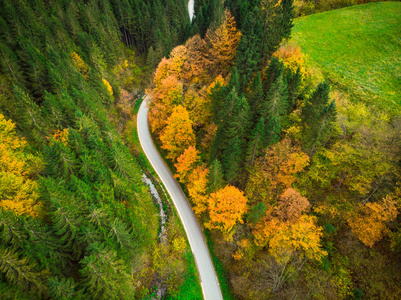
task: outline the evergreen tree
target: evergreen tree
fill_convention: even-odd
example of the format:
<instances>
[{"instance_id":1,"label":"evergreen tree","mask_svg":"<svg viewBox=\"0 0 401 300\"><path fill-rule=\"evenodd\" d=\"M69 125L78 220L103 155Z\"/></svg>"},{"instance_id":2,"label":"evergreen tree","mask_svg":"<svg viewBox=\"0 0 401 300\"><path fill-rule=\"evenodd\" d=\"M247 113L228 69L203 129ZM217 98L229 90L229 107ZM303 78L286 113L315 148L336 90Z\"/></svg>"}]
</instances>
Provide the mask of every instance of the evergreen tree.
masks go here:
<instances>
[{"instance_id":1,"label":"evergreen tree","mask_svg":"<svg viewBox=\"0 0 401 300\"><path fill-rule=\"evenodd\" d=\"M77 288L73 278L67 278L61 277L63 278L59 279L56 277L51 277L48 281L49 292L52 298L52 299L63 300L68 300L83 299L83 296L81 292L77 292Z\"/></svg>"},{"instance_id":2,"label":"evergreen tree","mask_svg":"<svg viewBox=\"0 0 401 300\"><path fill-rule=\"evenodd\" d=\"M307 152L312 155L318 146L324 145L327 139L330 135L331 130L333 129L337 114L334 100L329 102L330 98L329 97L330 87L329 83L326 81L319 84L316 90L312 94L309 100L305 105L302 111L302 119L304 123L305 131L303 140L303 144Z\"/></svg>"},{"instance_id":3,"label":"evergreen tree","mask_svg":"<svg viewBox=\"0 0 401 300\"><path fill-rule=\"evenodd\" d=\"M35 295L40 297L46 293L46 288L43 284L43 280L41 274L35 270L35 265L31 264L26 258L19 258L17 254L9 248L0 247L0 271L5 277L8 282L19 287L19 289L25 291L29 293L33 296Z\"/></svg>"},{"instance_id":4,"label":"evergreen tree","mask_svg":"<svg viewBox=\"0 0 401 300\"><path fill-rule=\"evenodd\" d=\"M256 158L260 156L265 145L265 128L264 119L262 118L261 117L253 130L252 135L248 144L246 160L247 165L249 166L253 166L255 159Z\"/></svg>"},{"instance_id":5,"label":"evergreen tree","mask_svg":"<svg viewBox=\"0 0 401 300\"><path fill-rule=\"evenodd\" d=\"M242 27L242 34L241 39L238 45L236 63L240 76L240 85L241 89L238 91L245 91L253 76L259 69L262 62L262 53L263 25L258 18L259 14L259 10L256 8L247 14L244 24Z\"/></svg>"},{"instance_id":6,"label":"evergreen tree","mask_svg":"<svg viewBox=\"0 0 401 300\"><path fill-rule=\"evenodd\" d=\"M242 160L242 153L243 143L238 136L236 136L230 140L223 154L222 163L225 172L225 176L228 182L232 183L238 175L240 168Z\"/></svg>"},{"instance_id":7,"label":"evergreen tree","mask_svg":"<svg viewBox=\"0 0 401 300\"><path fill-rule=\"evenodd\" d=\"M223 177L223 171L222 166L219 160L215 159L211 165L210 168L208 175L208 193L212 193L224 187L225 183Z\"/></svg>"},{"instance_id":8,"label":"evergreen tree","mask_svg":"<svg viewBox=\"0 0 401 300\"><path fill-rule=\"evenodd\" d=\"M93 253L87 256L80 262L82 266L81 273L84 278L84 284L91 298L96 299L133 299L133 279L128 273L124 264L117 256L117 254L113 251L108 249L101 245L92 245Z\"/></svg>"}]
</instances>

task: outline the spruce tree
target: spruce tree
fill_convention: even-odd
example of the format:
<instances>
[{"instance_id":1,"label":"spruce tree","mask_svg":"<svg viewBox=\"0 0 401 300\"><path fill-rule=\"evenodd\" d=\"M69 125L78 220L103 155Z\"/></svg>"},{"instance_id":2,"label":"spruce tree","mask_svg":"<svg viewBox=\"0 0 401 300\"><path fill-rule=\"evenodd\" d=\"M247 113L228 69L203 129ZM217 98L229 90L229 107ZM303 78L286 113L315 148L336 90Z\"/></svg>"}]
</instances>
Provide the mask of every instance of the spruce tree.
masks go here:
<instances>
[{"instance_id":1,"label":"spruce tree","mask_svg":"<svg viewBox=\"0 0 401 300\"><path fill-rule=\"evenodd\" d=\"M212 193L224 187L225 183L223 177L223 171L222 166L219 160L215 159L211 165L209 169L208 178L208 193Z\"/></svg>"},{"instance_id":2,"label":"spruce tree","mask_svg":"<svg viewBox=\"0 0 401 300\"><path fill-rule=\"evenodd\" d=\"M265 145L265 133L266 135L265 128L264 119L262 118L261 117L253 130L252 135L248 144L248 146L246 156L246 164L249 166L253 166L254 163L256 158L260 156Z\"/></svg>"}]
</instances>

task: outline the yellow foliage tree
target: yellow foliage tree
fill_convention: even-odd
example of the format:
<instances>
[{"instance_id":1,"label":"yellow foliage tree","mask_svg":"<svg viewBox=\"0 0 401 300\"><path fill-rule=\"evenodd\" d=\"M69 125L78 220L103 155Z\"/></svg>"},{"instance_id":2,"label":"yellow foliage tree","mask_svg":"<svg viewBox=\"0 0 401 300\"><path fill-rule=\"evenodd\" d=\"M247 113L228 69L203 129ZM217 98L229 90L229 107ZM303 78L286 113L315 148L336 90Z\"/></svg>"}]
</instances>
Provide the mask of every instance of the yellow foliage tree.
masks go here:
<instances>
[{"instance_id":1,"label":"yellow foliage tree","mask_svg":"<svg viewBox=\"0 0 401 300\"><path fill-rule=\"evenodd\" d=\"M184 97L184 104L187 110L189 111L191 119L194 123L194 126L200 127L207 123L210 119L211 113L210 104L210 100L206 94L206 88L205 88L198 92L193 89L188 90Z\"/></svg>"},{"instance_id":2,"label":"yellow foliage tree","mask_svg":"<svg viewBox=\"0 0 401 300\"><path fill-rule=\"evenodd\" d=\"M197 166L192 172L189 176L188 181L187 187L190 198L193 204L193 209L196 215L200 216L207 211L208 204L207 185L208 181L207 176L210 170L201 166Z\"/></svg>"},{"instance_id":3,"label":"yellow foliage tree","mask_svg":"<svg viewBox=\"0 0 401 300\"><path fill-rule=\"evenodd\" d=\"M287 138L266 149L265 155L257 160L254 167L251 171L246 190L248 197L253 202L268 201L275 195L280 194L283 190L292 186L296 179L294 175L304 169L309 163L309 158L301 149L299 145L292 145L290 140Z\"/></svg>"},{"instance_id":4,"label":"yellow foliage tree","mask_svg":"<svg viewBox=\"0 0 401 300\"><path fill-rule=\"evenodd\" d=\"M274 57L278 57L279 59L283 60L285 66L295 73L299 67L300 74L307 77L310 76L306 67L305 60L303 55L301 52L301 48L293 44L285 44L280 47L273 55Z\"/></svg>"},{"instance_id":5,"label":"yellow foliage tree","mask_svg":"<svg viewBox=\"0 0 401 300\"><path fill-rule=\"evenodd\" d=\"M113 95L113 90L110 84L107 80L103 78L102 80L107 89L111 96Z\"/></svg>"},{"instance_id":6,"label":"yellow foliage tree","mask_svg":"<svg viewBox=\"0 0 401 300\"><path fill-rule=\"evenodd\" d=\"M348 221L353 233L368 247L372 247L375 243L383 238L390 231L385 223L392 221L397 217L398 211L397 204L392 197L388 196L376 203L360 204L356 212Z\"/></svg>"},{"instance_id":7,"label":"yellow foliage tree","mask_svg":"<svg viewBox=\"0 0 401 300\"><path fill-rule=\"evenodd\" d=\"M173 112L167 121L167 125L161 134L160 139L162 143L162 148L168 151L167 157L175 161L184 151L187 147L195 145L195 135L192 128L192 122L190 119L188 111L182 106L180 105L174 108Z\"/></svg>"},{"instance_id":8,"label":"yellow foliage tree","mask_svg":"<svg viewBox=\"0 0 401 300\"><path fill-rule=\"evenodd\" d=\"M42 167L42 161L38 158L30 154L25 153L26 143L24 139L19 139L16 135L15 130L15 126L10 120L6 120L3 115L0 115L0 206L2 209L11 210L20 215L27 215L37 217L41 209L41 205L38 200L38 183L30 178L32 174Z\"/></svg>"},{"instance_id":9,"label":"yellow foliage tree","mask_svg":"<svg viewBox=\"0 0 401 300\"><path fill-rule=\"evenodd\" d=\"M225 76L227 75L230 69L233 64L233 60L235 56L237 47L242 33L238 31L236 27L236 23L233 17L227 9L225 12L225 19L221 25L214 31L209 29L206 34L205 38L207 43L211 44L210 54L211 60L216 70Z\"/></svg>"},{"instance_id":10,"label":"yellow foliage tree","mask_svg":"<svg viewBox=\"0 0 401 300\"><path fill-rule=\"evenodd\" d=\"M75 52L72 52L69 54L73 62L74 65L82 75L86 81L87 80L89 79L89 74L90 70L89 68L79 55Z\"/></svg>"},{"instance_id":11,"label":"yellow foliage tree","mask_svg":"<svg viewBox=\"0 0 401 300\"><path fill-rule=\"evenodd\" d=\"M224 188L219 190L215 193L210 194L208 206L210 221L204 225L208 228L220 230L223 234L224 238L229 241L232 240L233 228L238 222L243 223L242 215L248 211L247 203L247 199L242 191L233 186L228 185Z\"/></svg>"},{"instance_id":12,"label":"yellow foliage tree","mask_svg":"<svg viewBox=\"0 0 401 300\"><path fill-rule=\"evenodd\" d=\"M255 227L253 231L256 245L264 247L265 246L269 246L269 251L275 258L278 262L283 258L282 253L286 254L298 251L302 255L312 260L320 261L323 256L327 255L327 252L321 249L320 242L322 235L322 228L316 225L316 217L306 215L302 215L296 223L282 222L275 218L272 219L268 216L261 220Z\"/></svg>"}]
</instances>

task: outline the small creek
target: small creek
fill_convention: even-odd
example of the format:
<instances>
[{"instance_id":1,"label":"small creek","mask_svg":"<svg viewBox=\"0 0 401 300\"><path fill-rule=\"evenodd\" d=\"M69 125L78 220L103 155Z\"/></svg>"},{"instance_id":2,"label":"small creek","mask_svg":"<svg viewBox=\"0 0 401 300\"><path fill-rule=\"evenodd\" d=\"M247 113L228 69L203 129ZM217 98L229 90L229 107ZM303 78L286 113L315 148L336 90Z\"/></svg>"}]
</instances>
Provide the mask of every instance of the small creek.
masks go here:
<instances>
[{"instance_id":1,"label":"small creek","mask_svg":"<svg viewBox=\"0 0 401 300\"><path fill-rule=\"evenodd\" d=\"M143 173L142 177L142 181L147 184L153 197L157 202L159 206L160 212L160 223L161 229L159 235L161 242L166 243L167 241L167 237L166 232L165 225L167 218L167 216L164 210L162 201L158 192L152 181Z\"/></svg>"}]
</instances>

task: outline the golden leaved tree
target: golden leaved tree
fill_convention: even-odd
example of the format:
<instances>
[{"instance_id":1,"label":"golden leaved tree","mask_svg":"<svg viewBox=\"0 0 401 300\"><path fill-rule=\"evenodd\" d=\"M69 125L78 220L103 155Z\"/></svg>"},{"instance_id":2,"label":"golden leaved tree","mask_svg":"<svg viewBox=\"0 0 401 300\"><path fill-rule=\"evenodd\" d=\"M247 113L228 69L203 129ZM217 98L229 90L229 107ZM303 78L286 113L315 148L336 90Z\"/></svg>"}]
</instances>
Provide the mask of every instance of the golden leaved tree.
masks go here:
<instances>
[{"instance_id":1,"label":"golden leaved tree","mask_svg":"<svg viewBox=\"0 0 401 300\"><path fill-rule=\"evenodd\" d=\"M205 226L211 229L217 229L221 231L226 240L231 241L233 233L233 227L238 223L243 223L242 215L248 211L247 203L247 199L242 191L231 185L227 185L227 186L210 195L208 206L210 220Z\"/></svg>"},{"instance_id":2,"label":"golden leaved tree","mask_svg":"<svg viewBox=\"0 0 401 300\"><path fill-rule=\"evenodd\" d=\"M292 145L290 140L287 138L266 149L264 156L260 158L256 161L255 166L251 171L247 185L246 190L249 199L253 202L269 202L274 195L281 194L283 190L292 186L296 179L294 175L304 169L309 163L309 158L301 149L299 145Z\"/></svg>"},{"instance_id":3,"label":"golden leaved tree","mask_svg":"<svg viewBox=\"0 0 401 300\"><path fill-rule=\"evenodd\" d=\"M161 134L160 139L162 143L162 148L168 151L167 157L175 161L184 151L187 147L195 145L195 135L192 128L192 122L190 119L188 111L182 106L180 105L175 107L171 115L167 121L167 125Z\"/></svg>"},{"instance_id":4,"label":"golden leaved tree","mask_svg":"<svg viewBox=\"0 0 401 300\"><path fill-rule=\"evenodd\" d=\"M396 201L391 196L387 196L379 202L374 203L360 204L358 207L356 212L348 221L353 233L368 247L372 247L375 243L383 238L389 231L387 223L394 220L397 217L398 209Z\"/></svg>"},{"instance_id":5,"label":"golden leaved tree","mask_svg":"<svg viewBox=\"0 0 401 300\"><path fill-rule=\"evenodd\" d=\"M6 120L3 115L0 115L0 207L7 210L11 210L20 215L27 215L35 217L39 215L42 206L38 200L38 185L36 181L32 179L33 174L42 168L42 161L38 158L26 152L26 140L18 138L15 132L15 126L10 120Z\"/></svg>"}]
</instances>

